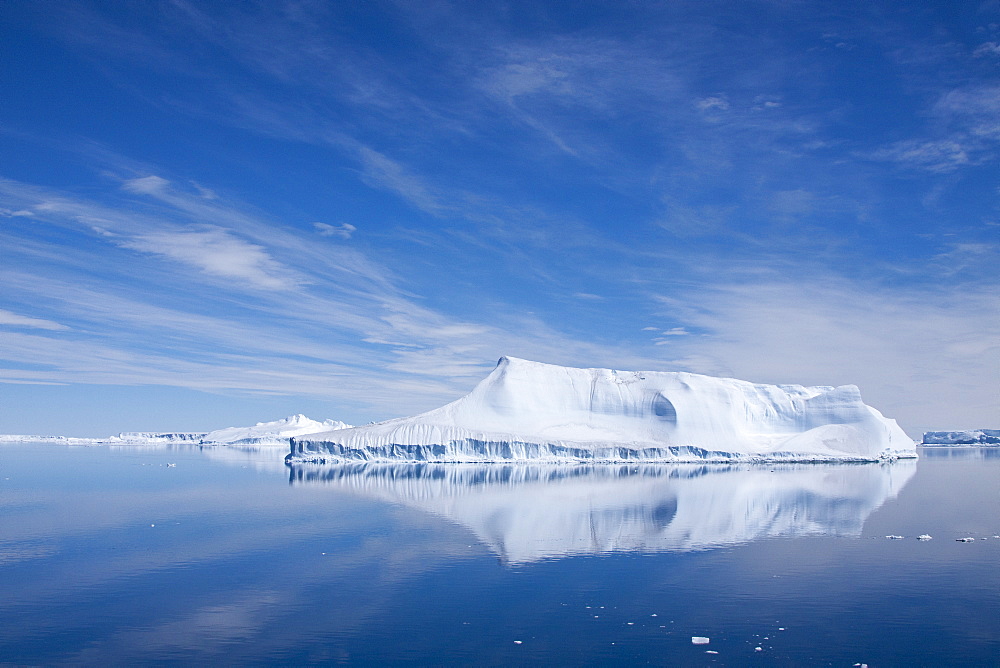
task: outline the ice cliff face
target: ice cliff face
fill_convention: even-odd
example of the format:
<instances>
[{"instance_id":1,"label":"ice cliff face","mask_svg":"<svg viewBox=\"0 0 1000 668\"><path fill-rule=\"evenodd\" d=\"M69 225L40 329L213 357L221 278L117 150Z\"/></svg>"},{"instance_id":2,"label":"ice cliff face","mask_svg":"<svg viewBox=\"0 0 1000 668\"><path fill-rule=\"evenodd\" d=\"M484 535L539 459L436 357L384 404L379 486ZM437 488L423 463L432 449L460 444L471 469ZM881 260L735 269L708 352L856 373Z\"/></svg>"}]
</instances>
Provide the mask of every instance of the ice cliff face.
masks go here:
<instances>
[{"instance_id":1,"label":"ice cliff face","mask_svg":"<svg viewBox=\"0 0 1000 668\"><path fill-rule=\"evenodd\" d=\"M348 460L388 461L403 460L458 462L529 460L554 461L868 461L915 456L914 444L896 424L862 402L857 386L828 387L772 386L687 373L641 372L569 368L503 357L493 372L465 397L425 414L365 426L293 439L288 461L338 462Z\"/></svg>"}]
</instances>

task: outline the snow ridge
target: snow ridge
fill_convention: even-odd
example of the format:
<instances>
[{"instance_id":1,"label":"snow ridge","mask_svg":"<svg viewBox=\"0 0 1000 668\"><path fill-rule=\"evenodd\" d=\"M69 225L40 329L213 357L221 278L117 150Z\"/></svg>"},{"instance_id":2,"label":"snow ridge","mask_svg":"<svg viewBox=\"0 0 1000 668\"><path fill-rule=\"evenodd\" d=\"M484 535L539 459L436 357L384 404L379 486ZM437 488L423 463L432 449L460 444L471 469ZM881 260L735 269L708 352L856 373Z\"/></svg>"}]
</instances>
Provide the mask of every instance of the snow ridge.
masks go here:
<instances>
[{"instance_id":1,"label":"snow ridge","mask_svg":"<svg viewBox=\"0 0 1000 668\"><path fill-rule=\"evenodd\" d=\"M875 461L916 456L914 445L896 423L862 402L857 386L828 387L774 386L680 372L625 372L607 369L575 369L503 356L495 369L466 396L442 407L417 416L292 439L288 462L399 461L477 462L543 461L552 462L587 462Z\"/></svg>"}]
</instances>

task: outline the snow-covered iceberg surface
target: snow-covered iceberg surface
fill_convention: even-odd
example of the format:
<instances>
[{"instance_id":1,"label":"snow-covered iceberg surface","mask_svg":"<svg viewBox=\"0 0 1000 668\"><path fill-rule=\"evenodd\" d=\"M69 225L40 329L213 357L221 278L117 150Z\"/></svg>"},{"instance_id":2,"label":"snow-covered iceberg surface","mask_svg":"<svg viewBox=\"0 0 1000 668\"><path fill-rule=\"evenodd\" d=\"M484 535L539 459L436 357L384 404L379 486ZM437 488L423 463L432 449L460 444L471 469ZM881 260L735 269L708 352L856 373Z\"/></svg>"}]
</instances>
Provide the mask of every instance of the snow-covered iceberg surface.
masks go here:
<instances>
[{"instance_id":1,"label":"snow-covered iceberg surface","mask_svg":"<svg viewBox=\"0 0 1000 668\"><path fill-rule=\"evenodd\" d=\"M508 564L526 563L545 558L626 551L652 552L700 550L742 543L765 537L819 535L859 536L868 515L901 491L916 471L916 461L904 460L886 464L706 464L553 465L529 463L503 464L361 463L334 465L294 464L289 467L291 484L326 485L332 489L418 509L464 525Z\"/></svg>"},{"instance_id":2,"label":"snow-covered iceberg surface","mask_svg":"<svg viewBox=\"0 0 1000 668\"><path fill-rule=\"evenodd\" d=\"M873 461L916 456L914 443L895 422L862 402L857 386L826 387L774 386L679 372L624 372L605 369L576 369L504 357L493 371L465 397L422 415L292 439L288 462L389 461L493 462L517 460L618 462L623 461L683 462L688 461Z\"/></svg>"},{"instance_id":3,"label":"snow-covered iceberg surface","mask_svg":"<svg viewBox=\"0 0 1000 668\"><path fill-rule=\"evenodd\" d=\"M922 445L1000 445L1000 430L994 429L981 429L979 430L951 431L943 431L925 432L922 441Z\"/></svg>"}]
</instances>

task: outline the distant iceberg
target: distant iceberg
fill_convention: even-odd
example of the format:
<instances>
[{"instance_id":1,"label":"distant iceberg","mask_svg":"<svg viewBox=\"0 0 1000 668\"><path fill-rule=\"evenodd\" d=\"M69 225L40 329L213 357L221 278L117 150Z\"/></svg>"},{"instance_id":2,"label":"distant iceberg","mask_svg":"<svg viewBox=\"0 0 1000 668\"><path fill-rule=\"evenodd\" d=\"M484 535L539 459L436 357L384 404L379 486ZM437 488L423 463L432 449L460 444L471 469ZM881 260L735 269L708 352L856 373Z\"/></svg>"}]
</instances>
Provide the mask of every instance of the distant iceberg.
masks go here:
<instances>
[{"instance_id":1,"label":"distant iceberg","mask_svg":"<svg viewBox=\"0 0 1000 668\"><path fill-rule=\"evenodd\" d=\"M24 443L28 442L78 446L99 445L142 445L199 444L204 436L205 432L122 432L115 436L99 438L38 435L0 434L0 442L7 443Z\"/></svg>"},{"instance_id":2,"label":"distant iceberg","mask_svg":"<svg viewBox=\"0 0 1000 668\"><path fill-rule=\"evenodd\" d=\"M341 430L352 426L337 420L315 421L300 413L277 421L261 422L251 427L231 427L209 432L200 439L202 445L265 445L288 446L290 437Z\"/></svg>"},{"instance_id":3,"label":"distant iceberg","mask_svg":"<svg viewBox=\"0 0 1000 668\"><path fill-rule=\"evenodd\" d=\"M290 438L319 432L327 432L352 427L341 421L328 419L321 422L308 418L300 413L278 420L258 423L250 427L230 427L208 432L123 432L115 436L99 438L29 435L0 435L0 442L33 442L70 445L173 445L177 444L198 445L247 445L288 447Z\"/></svg>"},{"instance_id":4,"label":"distant iceberg","mask_svg":"<svg viewBox=\"0 0 1000 668\"><path fill-rule=\"evenodd\" d=\"M503 357L494 370L465 397L427 413L364 426L292 438L288 462L400 461L477 462L539 461L556 462L590 462L877 461L916 457L914 443L896 423L862 402L857 386L826 387L774 386L680 372L627 372L604 369L578 369Z\"/></svg>"},{"instance_id":5,"label":"distant iceberg","mask_svg":"<svg viewBox=\"0 0 1000 668\"><path fill-rule=\"evenodd\" d=\"M362 463L334 465L294 464L289 467L291 484L324 485L334 490L403 505L457 522L470 530L509 566L551 558L588 554L703 550L745 543L762 537L819 535L860 536L868 515L900 492L917 470L915 460L903 460L890 464L793 464L555 465L527 463L500 464Z\"/></svg>"},{"instance_id":6,"label":"distant iceberg","mask_svg":"<svg viewBox=\"0 0 1000 668\"><path fill-rule=\"evenodd\" d=\"M979 430L949 431L941 431L925 432L922 441L922 445L1000 445L1000 430L994 429L981 429Z\"/></svg>"}]
</instances>

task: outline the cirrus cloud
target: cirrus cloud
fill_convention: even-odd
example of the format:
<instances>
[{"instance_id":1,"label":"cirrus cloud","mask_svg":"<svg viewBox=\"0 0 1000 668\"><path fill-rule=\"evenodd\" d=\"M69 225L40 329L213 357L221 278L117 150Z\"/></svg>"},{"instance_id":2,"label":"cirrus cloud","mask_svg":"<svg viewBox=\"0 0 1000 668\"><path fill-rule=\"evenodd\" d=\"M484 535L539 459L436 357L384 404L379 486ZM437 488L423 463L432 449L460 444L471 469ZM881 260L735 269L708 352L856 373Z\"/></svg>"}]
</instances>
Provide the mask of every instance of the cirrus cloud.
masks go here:
<instances>
[{"instance_id":1,"label":"cirrus cloud","mask_svg":"<svg viewBox=\"0 0 1000 668\"><path fill-rule=\"evenodd\" d=\"M32 328L57 331L68 329L65 325L48 320L20 315L0 308L0 325Z\"/></svg>"},{"instance_id":2,"label":"cirrus cloud","mask_svg":"<svg viewBox=\"0 0 1000 668\"><path fill-rule=\"evenodd\" d=\"M132 250L160 255L191 266L213 276L244 281L254 287L267 290L286 290L294 288L297 283L286 268L272 258L263 247L246 241L221 228L211 228L203 230L183 230L155 232L120 241L118 245Z\"/></svg>"}]
</instances>

